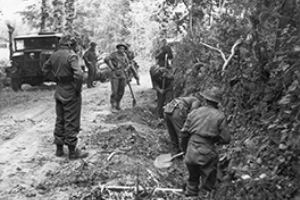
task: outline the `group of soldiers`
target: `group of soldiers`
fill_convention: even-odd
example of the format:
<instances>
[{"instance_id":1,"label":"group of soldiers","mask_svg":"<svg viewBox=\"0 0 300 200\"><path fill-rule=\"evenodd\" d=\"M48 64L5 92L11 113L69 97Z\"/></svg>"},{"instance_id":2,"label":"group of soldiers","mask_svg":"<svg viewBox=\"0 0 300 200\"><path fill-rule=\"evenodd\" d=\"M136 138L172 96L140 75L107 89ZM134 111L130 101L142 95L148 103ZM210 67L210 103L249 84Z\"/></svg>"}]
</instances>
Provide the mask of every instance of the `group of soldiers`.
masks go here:
<instances>
[{"instance_id":1,"label":"group of soldiers","mask_svg":"<svg viewBox=\"0 0 300 200\"><path fill-rule=\"evenodd\" d=\"M174 98L171 102L166 103L166 94L170 91L172 91L174 78L171 64L173 57L171 48L166 44L166 40L163 40L162 45L155 54L156 64L150 68L150 72L153 88L157 93L157 112L159 117L165 120L170 138L170 143L174 149L175 153L184 152L184 159L189 175L184 193L188 197L198 196L199 191L206 191L211 192L216 188L217 176L218 154L215 145L229 143L230 137L224 113L217 108L222 100L222 94L220 89L215 87L203 92L197 92L188 96ZM55 93L56 109L56 120L54 132L54 142L56 145L56 156L62 156L65 154L63 149L64 145L68 146L69 151L68 158L73 159L84 158L88 156L88 152L83 152L76 148L78 139L77 138L80 128L81 98L81 92L82 84L85 78L83 71L78 61L78 57L74 50L74 43L68 35L60 39L59 43L60 47L49 59L43 66L43 73L53 73L56 78L57 84ZM128 82L128 66L135 56L128 54L128 45L119 43L116 47L117 51L112 53L103 60L111 70L111 79L110 77L111 91L110 102L112 112L116 112L121 109L120 103L123 96L125 87ZM94 52L96 44L92 42L90 48L84 55L85 62L89 65L95 65L96 61ZM93 87L93 73L92 69L89 75L88 86Z\"/></svg>"}]
</instances>

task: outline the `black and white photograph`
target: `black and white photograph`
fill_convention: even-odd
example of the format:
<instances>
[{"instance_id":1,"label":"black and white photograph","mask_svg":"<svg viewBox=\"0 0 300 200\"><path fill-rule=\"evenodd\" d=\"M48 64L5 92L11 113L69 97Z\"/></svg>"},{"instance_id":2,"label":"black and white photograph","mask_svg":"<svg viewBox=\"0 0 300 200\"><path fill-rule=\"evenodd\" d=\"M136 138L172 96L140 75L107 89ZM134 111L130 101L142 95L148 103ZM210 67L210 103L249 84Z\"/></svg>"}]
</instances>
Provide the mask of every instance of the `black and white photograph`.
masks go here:
<instances>
[{"instance_id":1,"label":"black and white photograph","mask_svg":"<svg viewBox=\"0 0 300 200\"><path fill-rule=\"evenodd\" d=\"M0 200L300 200L300 0L0 0Z\"/></svg>"}]
</instances>

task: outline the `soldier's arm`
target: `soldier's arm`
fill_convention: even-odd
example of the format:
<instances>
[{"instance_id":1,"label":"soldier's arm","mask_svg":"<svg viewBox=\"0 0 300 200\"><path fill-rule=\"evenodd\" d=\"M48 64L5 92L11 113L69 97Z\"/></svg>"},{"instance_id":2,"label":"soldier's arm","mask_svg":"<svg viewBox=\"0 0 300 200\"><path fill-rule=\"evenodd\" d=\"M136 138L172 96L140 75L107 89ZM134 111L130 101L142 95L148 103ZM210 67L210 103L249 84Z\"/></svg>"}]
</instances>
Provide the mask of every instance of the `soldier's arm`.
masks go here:
<instances>
[{"instance_id":1,"label":"soldier's arm","mask_svg":"<svg viewBox=\"0 0 300 200\"><path fill-rule=\"evenodd\" d=\"M80 80L82 81L84 76L83 73L84 75L83 71L79 65L79 63L78 56L75 54L71 54L73 55L69 56L68 60L70 64L72 70L74 74L73 77L76 80Z\"/></svg>"},{"instance_id":2,"label":"soldier's arm","mask_svg":"<svg viewBox=\"0 0 300 200\"><path fill-rule=\"evenodd\" d=\"M219 133L220 131L219 138L219 143L222 144L228 144L230 142L231 138L229 129L225 116L221 121L219 125Z\"/></svg>"},{"instance_id":3,"label":"soldier's arm","mask_svg":"<svg viewBox=\"0 0 300 200\"><path fill-rule=\"evenodd\" d=\"M189 110L193 110L198 108L202 105L201 104L199 100L194 100L196 101L193 101L191 105L191 109Z\"/></svg>"},{"instance_id":4,"label":"soldier's arm","mask_svg":"<svg viewBox=\"0 0 300 200\"><path fill-rule=\"evenodd\" d=\"M112 62L112 55L107 56L104 60L104 61L113 72L115 69Z\"/></svg>"},{"instance_id":5,"label":"soldier's arm","mask_svg":"<svg viewBox=\"0 0 300 200\"><path fill-rule=\"evenodd\" d=\"M50 59L48 59L43 65L42 69L43 75L47 75L52 69L52 65Z\"/></svg>"}]
</instances>

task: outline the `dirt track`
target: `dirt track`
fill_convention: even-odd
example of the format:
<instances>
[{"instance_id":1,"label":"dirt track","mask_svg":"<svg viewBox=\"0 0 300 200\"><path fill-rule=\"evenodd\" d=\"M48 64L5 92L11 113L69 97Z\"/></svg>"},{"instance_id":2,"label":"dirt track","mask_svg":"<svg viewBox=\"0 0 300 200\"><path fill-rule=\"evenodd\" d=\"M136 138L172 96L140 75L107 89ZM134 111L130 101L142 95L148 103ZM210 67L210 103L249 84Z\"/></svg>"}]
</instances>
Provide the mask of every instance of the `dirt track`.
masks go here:
<instances>
[{"instance_id":1,"label":"dirt track","mask_svg":"<svg viewBox=\"0 0 300 200\"><path fill-rule=\"evenodd\" d=\"M155 106L154 93L151 89L150 77L146 74L142 76L140 86L136 86L135 79L131 82L137 98L138 106L132 110L132 100L127 87L122 104L123 111L117 114L111 114L109 107L109 99L110 87L109 83L98 83L96 87L91 89L84 88L83 93L82 120L82 130L79 136L79 147L90 151L90 157L85 161L81 160L70 162L66 157L58 158L54 156L55 147L52 143L53 139L52 135L55 119L53 95L54 90L29 89L11 98L15 101L19 98L20 103L7 102L7 106L0 111L0 199L51 199L55 200L62 199L81 199L86 187L94 186L101 182L109 182L113 185L119 184L120 179L126 185L134 183L136 175L129 174L134 172L134 167L139 163L148 167L145 177L152 177L152 181L157 183L159 178L152 174L155 170L152 165L153 158L160 153L168 150L163 145L158 149L150 145L152 140L155 146L161 139L165 140L166 136L163 130L163 126L159 120L155 119L151 110ZM101 174L98 176L94 174L85 180L79 180L79 183L85 183L84 187L78 184L78 180L69 180L77 172L79 167L83 169L85 165L89 166L84 175L101 167ZM116 157L112 164L107 161L108 156ZM133 150L133 145L141 145L140 149ZM155 137L156 133L160 133L160 137ZM81 170L80 177L84 177ZM108 174L102 178L104 172ZM118 172L127 169L127 172Z\"/></svg>"}]
</instances>

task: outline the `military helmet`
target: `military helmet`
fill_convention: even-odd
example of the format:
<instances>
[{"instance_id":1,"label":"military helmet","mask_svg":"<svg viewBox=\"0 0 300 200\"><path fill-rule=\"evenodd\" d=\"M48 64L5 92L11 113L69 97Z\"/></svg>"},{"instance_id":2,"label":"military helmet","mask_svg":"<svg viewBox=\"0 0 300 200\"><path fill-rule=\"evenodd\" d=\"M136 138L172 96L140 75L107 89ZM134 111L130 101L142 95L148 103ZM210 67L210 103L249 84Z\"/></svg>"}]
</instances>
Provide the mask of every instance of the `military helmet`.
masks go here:
<instances>
[{"instance_id":1,"label":"military helmet","mask_svg":"<svg viewBox=\"0 0 300 200\"><path fill-rule=\"evenodd\" d=\"M126 51L128 49L127 45L123 43L120 43L116 45L116 47L117 49L122 46L125 48Z\"/></svg>"},{"instance_id":2,"label":"military helmet","mask_svg":"<svg viewBox=\"0 0 300 200\"><path fill-rule=\"evenodd\" d=\"M205 98L207 100L212 101L217 103L221 103L222 98L222 94L220 89L216 87L212 87L211 89L208 89L202 92L200 92L201 96Z\"/></svg>"}]
</instances>

